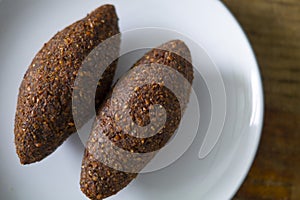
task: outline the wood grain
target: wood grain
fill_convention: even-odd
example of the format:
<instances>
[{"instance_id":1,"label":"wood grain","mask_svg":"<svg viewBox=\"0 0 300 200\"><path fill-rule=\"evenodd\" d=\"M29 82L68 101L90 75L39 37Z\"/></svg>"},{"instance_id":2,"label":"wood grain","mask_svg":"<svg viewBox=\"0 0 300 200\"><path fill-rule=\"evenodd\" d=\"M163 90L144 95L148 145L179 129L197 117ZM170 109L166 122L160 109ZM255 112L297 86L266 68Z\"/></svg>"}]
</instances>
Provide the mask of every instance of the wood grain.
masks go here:
<instances>
[{"instance_id":1,"label":"wood grain","mask_svg":"<svg viewBox=\"0 0 300 200\"><path fill-rule=\"evenodd\" d=\"M265 103L265 121L259 150L253 165L244 183L234 198L239 200L254 199L272 200L274 199L291 200L300 200L300 91L300 0L224 0L223 1L236 17L247 34L256 54L262 75L264 87Z\"/></svg>"}]
</instances>

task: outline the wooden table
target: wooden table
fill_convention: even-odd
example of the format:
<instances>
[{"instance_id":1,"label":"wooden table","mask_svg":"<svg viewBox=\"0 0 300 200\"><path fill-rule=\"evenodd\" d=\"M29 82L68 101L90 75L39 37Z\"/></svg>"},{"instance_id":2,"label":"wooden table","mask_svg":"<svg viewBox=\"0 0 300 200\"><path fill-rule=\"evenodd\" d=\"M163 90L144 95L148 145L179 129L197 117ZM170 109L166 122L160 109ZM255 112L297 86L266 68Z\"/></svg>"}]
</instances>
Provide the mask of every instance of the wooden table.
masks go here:
<instances>
[{"instance_id":1,"label":"wooden table","mask_svg":"<svg viewBox=\"0 0 300 200\"><path fill-rule=\"evenodd\" d=\"M286 200L300 200L300 0L222 0L237 18L248 36L256 54L262 75L264 87L265 103L265 121L260 146L256 158L247 178L234 199L242 200L247 199L253 200L258 199L275 200L279 199Z\"/></svg>"}]
</instances>

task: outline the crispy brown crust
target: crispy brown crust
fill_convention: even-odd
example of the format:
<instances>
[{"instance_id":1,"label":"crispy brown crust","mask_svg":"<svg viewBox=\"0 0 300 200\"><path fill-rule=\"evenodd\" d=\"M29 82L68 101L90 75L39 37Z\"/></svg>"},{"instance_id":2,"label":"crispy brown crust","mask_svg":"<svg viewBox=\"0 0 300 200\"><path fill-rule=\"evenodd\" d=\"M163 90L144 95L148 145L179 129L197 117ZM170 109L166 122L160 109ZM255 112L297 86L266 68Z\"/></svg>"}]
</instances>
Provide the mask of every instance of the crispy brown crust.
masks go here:
<instances>
[{"instance_id":1,"label":"crispy brown crust","mask_svg":"<svg viewBox=\"0 0 300 200\"><path fill-rule=\"evenodd\" d=\"M82 191L91 199L102 199L115 194L128 185L139 174L121 171L103 164L103 159L107 161L111 160L114 166L123 165L119 163L126 163L127 167L133 169L137 172L141 170L155 155L154 151L158 150L164 146L172 136L179 125L182 115L180 105L178 99L171 90L165 87L163 82L155 81L150 84L145 84L143 80L159 73L165 73L165 71L157 71L157 64L161 64L166 65L179 72L184 76L191 84L193 80L193 68L190 62L191 58L189 50L183 42L178 40L171 41L149 52L133 66L132 70L121 79L113 89L113 93L102 106L95 121L93 129L88 142L82 164L81 179L80 183ZM144 126L150 123L149 108L155 104L163 106L166 112L166 122L162 129L156 135L146 138L138 138L128 134L133 132L130 127L131 119L140 126ZM177 79L169 74L161 74L172 83L182 96L184 109L189 99L191 85L179 84ZM112 155L112 148L105 141L106 137L115 145L129 152L138 153L146 153L153 152L141 160L126 155L119 151L118 156ZM124 108L120 102L125 101L124 96L130 92L134 91L132 96L126 103ZM140 64L144 64L147 68L140 67ZM153 130L157 128L154 122ZM129 107L129 112L125 109ZM158 111L156 116L160 116ZM130 116L126 118L126 113ZM143 129L147 135L147 130ZM141 87L134 87L138 85Z\"/></svg>"},{"instance_id":2,"label":"crispy brown crust","mask_svg":"<svg viewBox=\"0 0 300 200\"><path fill-rule=\"evenodd\" d=\"M68 138L68 136L76 131L72 115L72 97L73 85L79 69L83 61L90 52L101 42L114 35L119 33L118 20L115 9L112 5L104 5L94 11L81 20L78 21L59 32L48 42L43 47L36 55L28 69L20 86L15 121L15 140L16 150L22 164L29 164L41 160L50 154ZM97 91L97 106L101 103L109 89L113 79L116 67L116 62L107 68L99 83ZM111 50L118 53L119 44L112 44Z\"/></svg>"}]
</instances>

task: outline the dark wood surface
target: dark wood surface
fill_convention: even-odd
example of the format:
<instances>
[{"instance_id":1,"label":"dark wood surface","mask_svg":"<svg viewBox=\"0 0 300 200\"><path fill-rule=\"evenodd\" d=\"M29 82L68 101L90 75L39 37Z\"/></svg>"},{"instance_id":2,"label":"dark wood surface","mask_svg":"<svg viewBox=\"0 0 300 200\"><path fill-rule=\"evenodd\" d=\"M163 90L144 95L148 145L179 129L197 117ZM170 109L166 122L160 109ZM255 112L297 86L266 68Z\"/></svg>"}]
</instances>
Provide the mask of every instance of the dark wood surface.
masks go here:
<instances>
[{"instance_id":1,"label":"dark wood surface","mask_svg":"<svg viewBox=\"0 0 300 200\"><path fill-rule=\"evenodd\" d=\"M259 150L253 165L244 183L234 198L238 200L251 199L278 200L300 200L300 0L222 0L235 16L247 34L256 54L262 75L264 87L265 103L265 121Z\"/></svg>"}]
</instances>

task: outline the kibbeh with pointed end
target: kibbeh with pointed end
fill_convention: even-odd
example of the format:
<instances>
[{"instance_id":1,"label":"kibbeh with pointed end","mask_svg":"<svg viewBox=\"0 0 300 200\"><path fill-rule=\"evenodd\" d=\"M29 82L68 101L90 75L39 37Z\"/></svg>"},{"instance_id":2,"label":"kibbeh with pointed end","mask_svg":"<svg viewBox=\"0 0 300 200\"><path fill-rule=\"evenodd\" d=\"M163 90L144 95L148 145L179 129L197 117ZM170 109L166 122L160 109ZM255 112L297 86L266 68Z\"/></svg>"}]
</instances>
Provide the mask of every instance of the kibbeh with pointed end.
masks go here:
<instances>
[{"instance_id":1,"label":"kibbeh with pointed end","mask_svg":"<svg viewBox=\"0 0 300 200\"><path fill-rule=\"evenodd\" d=\"M155 155L159 149L165 146L178 127L184 111L189 100L193 78L193 67L191 63L191 56L188 48L181 40L175 40L164 44L152 50L146 54L133 66L131 70L118 81L109 97L100 108L87 144L82 164L80 185L83 193L92 200L100 200L111 196L117 193L129 184ZM150 109L155 105L161 105L165 110L166 120L162 127L157 127L160 122L160 116L165 113L160 110L154 114L154 118L150 113ZM187 84L180 81L175 74L169 72L165 68L170 68L177 72L187 81ZM148 130L157 130L157 134L152 135L151 137L136 137L133 135L147 135ZM137 134L132 128L132 121L143 128ZM172 90L165 86L166 82L173 86ZM142 157L136 156L139 153L148 155ZM130 94L129 101L124 97ZM151 120L151 127L146 127L148 126Z\"/></svg>"},{"instance_id":2,"label":"kibbeh with pointed end","mask_svg":"<svg viewBox=\"0 0 300 200\"><path fill-rule=\"evenodd\" d=\"M86 57L102 42L115 35L119 34L118 19L113 5L103 5L83 18L59 32L48 42L44 44L43 48L38 52L29 67L20 86L15 119L15 127L14 129L16 150L22 164L30 164L41 160L56 150L72 133L76 132L74 121L72 115L72 95L75 78L78 74L78 71ZM103 77L97 77L99 81L95 99L97 108L101 104L105 97L111 86L116 68L116 61L105 70ZM119 42L112 43L107 49L113 57L119 55L113 55L119 53ZM99 60L99 62L105 62L105 60Z\"/></svg>"}]
</instances>

